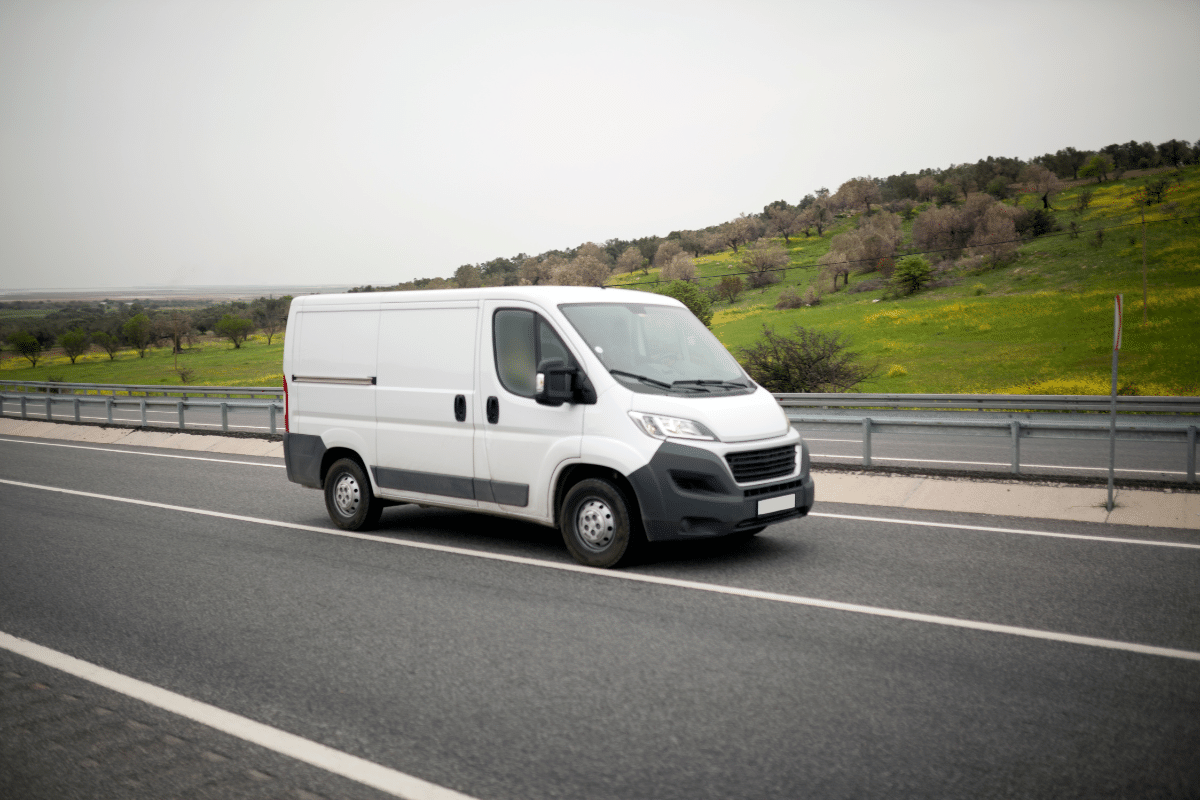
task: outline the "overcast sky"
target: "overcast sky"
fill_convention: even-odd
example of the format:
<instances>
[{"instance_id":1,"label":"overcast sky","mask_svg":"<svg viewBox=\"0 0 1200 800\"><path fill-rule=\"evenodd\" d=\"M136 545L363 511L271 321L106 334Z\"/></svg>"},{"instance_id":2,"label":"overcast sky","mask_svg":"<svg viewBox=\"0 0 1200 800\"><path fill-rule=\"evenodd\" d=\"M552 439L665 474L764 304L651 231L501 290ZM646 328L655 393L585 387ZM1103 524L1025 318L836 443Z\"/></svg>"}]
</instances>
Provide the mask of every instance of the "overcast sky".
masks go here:
<instances>
[{"instance_id":1,"label":"overcast sky","mask_svg":"<svg viewBox=\"0 0 1200 800\"><path fill-rule=\"evenodd\" d=\"M1196 0L872 1L405 2L0 0L0 289L239 284L389 284L418 277L449 276L460 264L712 225L862 174L880 176L1003 155L1027 158L1067 146L1097 148L1113 142L1200 138L1200 4Z\"/></svg>"}]
</instances>

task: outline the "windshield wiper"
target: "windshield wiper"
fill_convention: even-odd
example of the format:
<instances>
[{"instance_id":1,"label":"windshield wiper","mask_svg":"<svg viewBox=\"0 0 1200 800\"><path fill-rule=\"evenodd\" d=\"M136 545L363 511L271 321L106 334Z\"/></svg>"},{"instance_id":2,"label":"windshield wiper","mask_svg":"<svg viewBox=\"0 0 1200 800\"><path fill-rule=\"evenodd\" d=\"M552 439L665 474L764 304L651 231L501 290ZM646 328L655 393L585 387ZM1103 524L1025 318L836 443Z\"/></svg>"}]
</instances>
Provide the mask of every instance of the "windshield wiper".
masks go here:
<instances>
[{"instance_id":1,"label":"windshield wiper","mask_svg":"<svg viewBox=\"0 0 1200 800\"><path fill-rule=\"evenodd\" d=\"M665 389L670 389L672 385L645 376L617 369L609 369L610 374L625 376L653 386Z\"/></svg>"},{"instance_id":2,"label":"windshield wiper","mask_svg":"<svg viewBox=\"0 0 1200 800\"><path fill-rule=\"evenodd\" d=\"M745 383L734 381L729 381L718 379L687 379L672 382L671 386L683 385L706 386L711 386L745 388L749 388Z\"/></svg>"}]
</instances>

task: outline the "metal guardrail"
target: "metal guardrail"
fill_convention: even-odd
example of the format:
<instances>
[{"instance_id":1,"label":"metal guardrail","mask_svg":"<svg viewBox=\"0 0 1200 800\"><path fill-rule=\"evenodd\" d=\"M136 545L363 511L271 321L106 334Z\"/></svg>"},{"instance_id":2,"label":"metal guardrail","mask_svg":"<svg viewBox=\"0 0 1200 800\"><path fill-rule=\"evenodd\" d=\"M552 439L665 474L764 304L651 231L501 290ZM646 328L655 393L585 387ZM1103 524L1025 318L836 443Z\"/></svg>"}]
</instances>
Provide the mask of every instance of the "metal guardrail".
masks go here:
<instances>
[{"instance_id":1,"label":"metal guardrail","mask_svg":"<svg viewBox=\"0 0 1200 800\"><path fill-rule=\"evenodd\" d=\"M204 400L165 397L161 399L144 396L139 397L106 395L59 395L47 392L36 393L24 392L0 392L0 409L5 403L18 402L20 419L39 419L55 422L54 407L68 404L72 407L71 420L77 423L82 422L81 413L83 405L104 405L108 424L114 424L114 408L125 407L137 408L140 412L140 427L151 427L147 413L155 407L175 409L177 416L177 429L187 430L186 411L207 408L220 410L221 431L229 431L229 410L267 410L270 434L278 433L277 418L283 410L283 402L273 400L240 399ZM36 417L29 416L32 406L41 406L42 413Z\"/></svg>"},{"instance_id":2,"label":"metal guardrail","mask_svg":"<svg viewBox=\"0 0 1200 800\"><path fill-rule=\"evenodd\" d=\"M1007 437L1011 439L1011 473L1020 474L1020 443L1023 438L1070 438L1109 439L1111 421L1054 420L1055 414L1046 414L1046 421L989 418L988 414L935 418L891 417L874 415L806 413L805 409L925 409L935 411L1006 411L1110 413L1111 398L1099 396L894 394L775 394L792 422L825 430L862 431L864 467L872 465L872 436L876 434L905 433ZM273 387L205 387L0 381L0 403L20 402L20 418L29 419L30 406L42 406L40 418L53 421L55 405L71 404L73 421L80 422L83 404L104 404L108 423L112 425L114 407L137 407L140 412L140 426L149 428L148 411L157 406L176 410L178 430L187 430L186 411L219 407L222 430L227 431L229 410L266 410L271 433L277 433L277 416L283 410L282 389ZM1187 482L1196 483L1196 441L1200 418L1193 421L1187 415L1200 415L1200 397L1141 397L1117 397L1117 408L1121 415L1115 431L1122 440L1151 440L1187 442ZM1138 421L1137 413L1169 415L1180 418L1180 422ZM206 399L224 395L224 400Z\"/></svg>"},{"instance_id":3,"label":"metal guardrail","mask_svg":"<svg viewBox=\"0 0 1200 800\"><path fill-rule=\"evenodd\" d=\"M863 444L862 465L872 466L872 434L913 433L932 435L964 435L1009 437L1011 441L1011 474L1020 474L1020 443L1022 438L1110 439L1110 421L1082 422L1031 421L994 419L967 420L963 419L897 418L844 415L809 415L788 408L785 412L791 422L828 431L861 431ZM1121 440L1154 440L1186 443L1186 470L1188 483L1196 483L1196 442L1200 420L1177 423L1135 422L1126 417L1116 424L1116 433Z\"/></svg>"},{"instance_id":4,"label":"metal guardrail","mask_svg":"<svg viewBox=\"0 0 1200 800\"><path fill-rule=\"evenodd\" d=\"M1028 395L874 394L840 393L788 393L774 395L785 409L798 408L946 409L951 410L1026 411L1093 412L1109 413L1112 399L1108 396ZM1200 414L1200 397L1128 396L1117 396L1117 413Z\"/></svg>"}]
</instances>

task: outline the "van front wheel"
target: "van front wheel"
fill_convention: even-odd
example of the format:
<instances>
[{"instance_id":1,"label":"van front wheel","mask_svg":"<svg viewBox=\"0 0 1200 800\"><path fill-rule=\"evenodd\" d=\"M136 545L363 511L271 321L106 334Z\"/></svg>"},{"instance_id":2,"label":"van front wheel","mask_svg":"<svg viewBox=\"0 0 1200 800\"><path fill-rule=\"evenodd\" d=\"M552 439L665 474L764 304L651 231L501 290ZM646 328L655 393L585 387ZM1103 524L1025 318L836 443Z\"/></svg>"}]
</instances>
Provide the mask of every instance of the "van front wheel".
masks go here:
<instances>
[{"instance_id":1,"label":"van front wheel","mask_svg":"<svg viewBox=\"0 0 1200 800\"><path fill-rule=\"evenodd\" d=\"M603 479L586 479L573 486L563 500L560 517L560 525L566 546L573 557L583 565L605 568L614 566L632 553L635 536L629 514L630 505L619 487Z\"/></svg>"},{"instance_id":2,"label":"van front wheel","mask_svg":"<svg viewBox=\"0 0 1200 800\"><path fill-rule=\"evenodd\" d=\"M371 529L376 525L382 513L383 503L373 495L369 480L358 463L350 459L341 459L331 466L325 478L324 491L327 509L331 519L339 528L354 531Z\"/></svg>"}]
</instances>

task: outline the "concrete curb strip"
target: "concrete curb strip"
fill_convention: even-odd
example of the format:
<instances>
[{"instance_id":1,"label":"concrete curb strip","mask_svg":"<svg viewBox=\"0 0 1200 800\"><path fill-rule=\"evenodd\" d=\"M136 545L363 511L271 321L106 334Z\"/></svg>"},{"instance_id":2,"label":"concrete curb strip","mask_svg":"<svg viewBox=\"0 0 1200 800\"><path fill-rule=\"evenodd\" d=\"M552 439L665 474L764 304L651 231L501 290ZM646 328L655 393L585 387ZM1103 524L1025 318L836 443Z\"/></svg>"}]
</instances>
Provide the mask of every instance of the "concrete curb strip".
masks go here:
<instances>
[{"instance_id":1,"label":"concrete curb strip","mask_svg":"<svg viewBox=\"0 0 1200 800\"><path fill-rule=\"evenodd\" d=\"M1033 485L1000 481L961 480L927 477L846 474L842 472L822 472L814 467L818 503L841 503L963 513L972 513L1072 521L1200 530L1200 493L1121 489L1115 495L1115 506L1111 514L1106 511L1107 490L1104 486L1086 487L1066 485Z\"/></svg>"}]
</instances>

